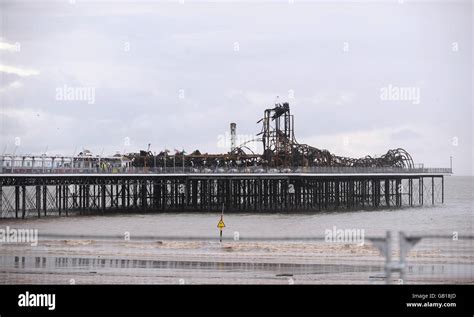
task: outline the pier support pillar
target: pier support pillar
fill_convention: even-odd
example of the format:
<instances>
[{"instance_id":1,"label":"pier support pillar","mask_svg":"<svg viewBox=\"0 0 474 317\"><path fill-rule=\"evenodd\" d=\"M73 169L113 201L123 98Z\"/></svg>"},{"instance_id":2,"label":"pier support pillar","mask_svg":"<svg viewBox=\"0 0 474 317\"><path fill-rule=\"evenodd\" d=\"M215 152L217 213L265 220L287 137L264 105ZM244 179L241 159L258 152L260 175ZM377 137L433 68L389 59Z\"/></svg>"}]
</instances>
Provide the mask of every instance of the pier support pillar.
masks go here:
<instances>
[{"instance_id":1,"label":"pier support pillar","mask_svg":"<svg viewBox=\"0 0 474 317\"><path fill-rule=\"evenodd\" d=\"M386 205L388 207L390 207L390 181L389 179L385 179L384 182L384 190Z\"/></svg>"},{"instance_id":2,"label":"pier support pillar","mask_svg":"<svg viewBox=\"0 0 474 317\"><path fill-rule=\"evenodd\" d=\"M20 199L19 186L15 186L15 218L18 218L18 213L19 209Z\"/></svg>"},{"instance_id":3,"label":"pier support pillar","mask_svg":"<svg viewBox=\"0 0 474 317\"><path fill-rule=\"evenodd\" d=\"M432 177L432 188L431 192L432 196L432 205L434 205L435 198L434 195L435 188L434 183L434 177Z\"/></svg>"},{"instance_id":4,"label":"pier support pillar","mask_svg":"<svg viewBox=\"0 0 474 317\"><path fill-rule=\"evenodd\" d=\"M395 182L396 184L396 206L399 207L402 205L402 194L403 188L401 183L401 179L399 179L397 178Z\"/></svg>"},{"instance_id":5,"label":"pier support pillar","mask_svg":"<svg viewBox=\"0 0 474 317\"><path fill-rule=\"evenodd\" d=\"M38 218L40 218L41 214L41 186L37 185L35 187L36 191L35 192L35 200Z\"/></svg>"},{"instance_id":6,"label":"pier support pillar","mask_svg":"<svg viewBox=\"0 0 474 317\"><path fill-rule=\"evenodd\" d=\"M101 200L101 207L103 212L105 212L106 208L106 186L107 185L103 184L101 186L101 194L100 192Z\"/></svg>"},{"instance_id":7,"label":"pier support pillar","mask_svg":"<svg viewBox=\"0 0 474 317\"><path fill-rule=\"evenodd\" d=\"M24 219L26 214L26 186L23 185L22 188L22 219Z\"/></svg>"},{"instance_id":8,"label":"pier support pillar","mask_svg":"<svg viewBox=\"0 0 474 317\"><path fill-rule=\"evenodd\" d=\"M42 196L43 200L42 204L43 202L43 208L44 216L48 215L47 214L47 186L44 185L42 189L43 190L43 194Z\"/></svg>"},{"instance_id":9,"label":"pier support pillar","mask_svg":"<svg viewBox=\"0 0 474 317\"><path fill-rule=\"evenodd\" d=\"M444 204L444 176L441 176L441 193L442 191L441 199L441 203ZM1 206L0 209L1 211ZM0 201L1 204L1 200ZM0 198L1 199L1 196Z\"/></svg>"}]
</instances>

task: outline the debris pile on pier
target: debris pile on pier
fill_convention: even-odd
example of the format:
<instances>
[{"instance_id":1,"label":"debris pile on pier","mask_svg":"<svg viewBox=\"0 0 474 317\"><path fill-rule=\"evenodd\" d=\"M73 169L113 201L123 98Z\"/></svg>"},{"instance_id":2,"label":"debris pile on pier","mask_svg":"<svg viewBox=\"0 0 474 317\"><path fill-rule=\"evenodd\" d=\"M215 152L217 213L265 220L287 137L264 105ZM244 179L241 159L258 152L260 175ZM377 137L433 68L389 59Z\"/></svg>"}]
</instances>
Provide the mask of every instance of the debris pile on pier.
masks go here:
<instances>
[{"instance_id":1,"label":"debris pile on pier","mask_svg":"<svg viewBox=\"0 0 474 317\"><path fill-rule=\"evenodd\" d=\"M235 139L231 141L231 149L228 153L220 154L201 153L198 149L188 155L182 150L170 155L168 151L163 151L155 155L149 151L143 151L127 154L134 167L159 166L172 166L178 162L186 167L209 168L224 167L228 168L252 166L272 167L279 168L303 166L304 167L391 167L414 168L412 156L405 150L400 148L388 150L385 154L379 157L372 157L368 155L362 158L354 158L338 156L328 151L297 142L294 132L294 118L290 111L289 103L275 103L275 107L264 110L264 117L256 123L262 123L262 130L253 141L263 142L263 154L256 154L245 144L249 142L235 146ZM235 124L231 123L231 135L235 135Z\"/></svg>"}]
</instances>

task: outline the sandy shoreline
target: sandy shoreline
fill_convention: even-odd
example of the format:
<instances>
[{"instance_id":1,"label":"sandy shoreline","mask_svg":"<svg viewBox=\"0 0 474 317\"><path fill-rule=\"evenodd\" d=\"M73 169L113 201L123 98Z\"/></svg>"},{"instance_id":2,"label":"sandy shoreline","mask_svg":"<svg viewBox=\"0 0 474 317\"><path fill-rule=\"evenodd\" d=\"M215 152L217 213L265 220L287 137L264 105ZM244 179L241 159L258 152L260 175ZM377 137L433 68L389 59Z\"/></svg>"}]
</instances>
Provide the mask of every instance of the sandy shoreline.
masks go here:
<instances>
[{"instance_id":1,"label":"sandy shoreline","mask_svg":"<svg viewBox=\"0 0 474 317\"><path fill-rule=\"evenodd\" d=\"M258 241L232 241L220 243L215 241L175 241L171 240L141 241L79 239L51 239L40 240L37 246L13 244L5 244L0 251L0 282L6 284L42 284L46 283L59 284L232 284L377 284L385 282L383 269L384 259L371 244L360 245L352 244L316 242ZM407 259L407 283L474 283L473 275L472 254L469 244L459 245L454 258L452 249L440 248L440 243L426 243L411 251ZM398 256L398 252L395 248L393 255L395 260ZM393 282L398 282L398 274L395 273Z\"/></svg>"}]
</instances>

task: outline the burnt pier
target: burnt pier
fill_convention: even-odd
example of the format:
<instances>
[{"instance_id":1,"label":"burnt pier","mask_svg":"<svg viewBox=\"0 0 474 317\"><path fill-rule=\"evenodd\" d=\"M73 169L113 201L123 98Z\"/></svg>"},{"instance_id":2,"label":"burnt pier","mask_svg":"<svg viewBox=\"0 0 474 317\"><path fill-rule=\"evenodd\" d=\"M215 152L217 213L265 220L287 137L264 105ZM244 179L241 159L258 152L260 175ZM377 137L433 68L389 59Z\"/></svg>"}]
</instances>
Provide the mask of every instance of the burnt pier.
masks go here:
<instances>
[{"instance_id":1,"label":"burnt pier","mask_svg":"<svg viewBox=\"0 0 474 317\"><path fill-rule=\"evenodd\" d=\"M393 208L440 204L444 203L444 175L451 173L449 169L353 169L347 169L343 171L309 170L300 171L200 172L132 173L49 174L0 174L0 218L17 218L76 215L83 214L131 213L190 212L216 212L225 207L226 212L315 212L329 210L351 210Z\"/></svg>"}]
</instances>

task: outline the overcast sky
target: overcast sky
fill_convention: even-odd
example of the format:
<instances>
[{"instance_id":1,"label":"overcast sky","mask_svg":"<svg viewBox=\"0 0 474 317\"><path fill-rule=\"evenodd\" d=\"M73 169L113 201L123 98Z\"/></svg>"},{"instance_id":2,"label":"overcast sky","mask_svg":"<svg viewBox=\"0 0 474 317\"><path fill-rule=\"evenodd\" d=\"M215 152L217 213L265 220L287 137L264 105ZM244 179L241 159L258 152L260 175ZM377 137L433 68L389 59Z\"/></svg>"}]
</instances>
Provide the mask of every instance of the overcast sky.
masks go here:
<instances>
[{"instance_id":1,"label":"overcast sky","mask_svg":"<svg viewBox=\"0 0 474 317\"><path fill-rule=\"evenodd\" d=\"M1 123L0 152L70 154L89 148L94 154L137 151L151 143L151 151L182 149L213 153L227 152L228 148L219 147L219 140L229 129L229 122L237 122L237 132L245 136L257 134L262 128L255 123L276 100L288 101L295 118L295 131L298 141L345 156L383 155L390 148L402 147L412 154L414 161L432 167L449 167L449 157L453 156L456 174L472 174L473 164L472 96L473 16L472 1L329 1L270 1L254 3L235 0L231 3L179 1L171 2L91 1L1 1L0 72ZM65 88L94 88L94 100L59 100L56 93ZM407 88L419 93L419 99L383 100L381 92L388 88Z\"/></svg>"}]
</instances>

